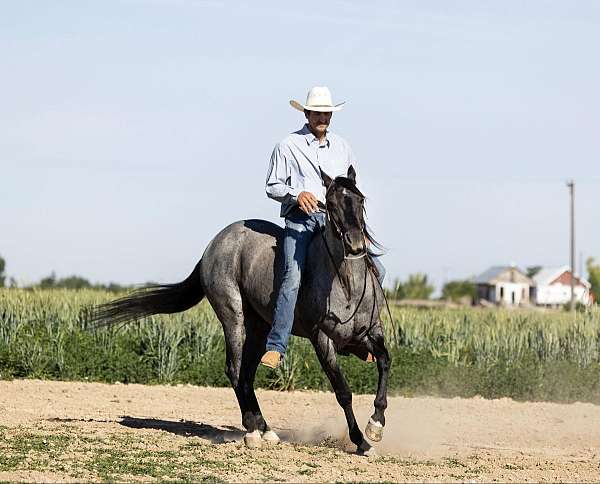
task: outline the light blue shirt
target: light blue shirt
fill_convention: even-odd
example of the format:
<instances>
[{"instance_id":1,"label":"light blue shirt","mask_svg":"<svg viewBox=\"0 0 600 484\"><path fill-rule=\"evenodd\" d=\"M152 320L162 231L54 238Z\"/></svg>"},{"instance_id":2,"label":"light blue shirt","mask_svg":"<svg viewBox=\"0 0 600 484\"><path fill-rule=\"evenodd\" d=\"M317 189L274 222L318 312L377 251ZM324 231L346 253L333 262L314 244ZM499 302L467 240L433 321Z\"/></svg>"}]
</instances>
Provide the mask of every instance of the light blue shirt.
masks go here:
<instances>
[{"instance_id":1,"label":"light blue shirt","mask_svg":"<svg viewBox=\"0 0 600 484\"><path fill-rule=\"evenodd\" d=\"M346 176L348 168L352 165L356 171L356 159L347 141L341 137L328 131L324 144L320 144L318 139L312 134L306 124L302 129L290 134L275 146L270 161L265 188L267 196L282 203L280 215L284 218L297 203L297 197L303 191L310 192L325 205L325 187L323 186L320 169L332 178L339 176Z\"/></svg>"}]
</instances>

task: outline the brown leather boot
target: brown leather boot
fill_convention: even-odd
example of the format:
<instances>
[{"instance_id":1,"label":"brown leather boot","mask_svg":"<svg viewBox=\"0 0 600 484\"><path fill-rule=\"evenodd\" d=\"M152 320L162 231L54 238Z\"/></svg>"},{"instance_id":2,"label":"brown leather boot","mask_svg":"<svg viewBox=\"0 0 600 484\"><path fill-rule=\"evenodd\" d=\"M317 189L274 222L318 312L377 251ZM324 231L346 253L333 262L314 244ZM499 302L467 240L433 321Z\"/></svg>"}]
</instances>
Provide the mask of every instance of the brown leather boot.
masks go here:
<instances>
[{"instance_id":1,"label":"brown leather boot","mask_svg":"<svg viewBox=\"0 0 600 484\"><path fill-rule=\"evenodd\" d=\"M272 369L276 369L281 363L282 355L278 351L270 350L265 353L261 359L260 363L264 366Z\"/></svg>"}]
</instances>

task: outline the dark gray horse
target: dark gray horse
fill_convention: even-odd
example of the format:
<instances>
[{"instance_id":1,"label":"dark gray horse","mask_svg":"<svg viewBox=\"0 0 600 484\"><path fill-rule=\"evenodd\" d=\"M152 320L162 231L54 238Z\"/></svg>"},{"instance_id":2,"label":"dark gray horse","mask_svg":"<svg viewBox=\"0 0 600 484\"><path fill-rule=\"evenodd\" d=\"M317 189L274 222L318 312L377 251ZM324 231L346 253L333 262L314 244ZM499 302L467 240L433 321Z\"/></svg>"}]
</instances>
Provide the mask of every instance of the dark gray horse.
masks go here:
<instances>
[{"instance_id":1,"label":"dark gray horse","mask_svg":"<svg viewBox=\"0 0 600 484\"><path fill-rule=\"evenodd\" d=\"M355 172L351 166L347 177L339 177L333 180L323 173L328 220L320 235L316 235L311 243L296 307L293 334L310 339L319 360L331 383L337 399L345 414L351 439L360 454L371 454L375 451L364 438L357 424L352 406L352 393L337 363L337 353L352 354L366 360L370 353L376 358L379 375L378 388L374 404L375 410L366 428L366 436L373 441L381 440L385 423L384 412L387 406L387 382L390 362L379 317L383 294L370 266L365 239L371 239L365 228L364 213L364 197L355 185ZM139 290L130 296L99 307L94 318L99 326L125 322L149 315L183 311L195 305L206 295L223 327L226 345L226 371L239 403L243 425L247 430L245 441L251 448L260 445L261 440L275 442L279 440L263 418L253 387L256 370L263 353L270 326L279 274L283 273L282 260L277 247L282 245L283 230L277 225L262 220L246 220L234 223L222 230L210 243L192 273L181 283L155 286Z\"/></svg>"}]
</instances>

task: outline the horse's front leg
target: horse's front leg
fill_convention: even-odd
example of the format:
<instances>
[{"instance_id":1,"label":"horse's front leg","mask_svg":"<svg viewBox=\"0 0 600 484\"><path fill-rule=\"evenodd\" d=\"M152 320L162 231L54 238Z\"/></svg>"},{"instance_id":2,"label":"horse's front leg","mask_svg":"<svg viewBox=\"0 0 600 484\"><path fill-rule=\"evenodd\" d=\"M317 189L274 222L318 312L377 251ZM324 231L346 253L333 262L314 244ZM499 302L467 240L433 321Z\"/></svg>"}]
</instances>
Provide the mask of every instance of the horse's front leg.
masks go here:
<instances>
[{"instance_id":1,"label":"horse's front leg","mask_svg":"<svg viewBox=\"0 0 600 484\"><path fill-rule=\"evenodd\" d=\"M378 379L378 386L374 406L375 410L369 421L365 430L366 435L370 440L378 442L382 439L385 422L385 411L387 407L387 390L389 371L391 362L391 358L385 345L384 340L383 333L375 328L374 334L368 340L367 345L369 349L375 357L377 362L379 378Z\"/></svg>"},{"instance_id":2,"label":"horse's front leg","mask_svg":"<svg viewBox=\"0 0 600 484\"><path fill-rule=\"evenodd\" d=\"M348 426L350 439L357 447L357 453L368 456L372 455L376 455L375 449L365 440L360 430L355 417L352 406L352 394L349 386L341 371L337 362L337 355L332 340L324 333L319 329L316 335L311 340L321 365L330 381L338 402L345 414Z\"/></svg>"}]
</instances>

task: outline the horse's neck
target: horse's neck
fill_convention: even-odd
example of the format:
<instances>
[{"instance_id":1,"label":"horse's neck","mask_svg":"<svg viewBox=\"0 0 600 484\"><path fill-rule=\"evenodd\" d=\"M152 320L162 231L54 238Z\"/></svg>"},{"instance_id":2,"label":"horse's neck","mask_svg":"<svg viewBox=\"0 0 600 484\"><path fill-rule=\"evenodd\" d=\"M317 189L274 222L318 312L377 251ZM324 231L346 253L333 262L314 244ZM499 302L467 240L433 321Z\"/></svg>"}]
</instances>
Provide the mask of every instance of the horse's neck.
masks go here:
<instances>
[{"instance_id":1,"label":"horse's neck","mask_svg":"<svg viewBox=\"0 0 600 484\"><path fill-rule=\"evenodd\" d=\"M337 286L349 285L350 295L352 297L361 292L363 288L363 279L365 276L365 259L345 259L343 244L335 235L329 223L325 228L322 234L318 235L320 239L316 245L316 251L315 258L312 253L310 258L316 261L323 269L332 283L332 287Z\"/></svg>"},{"instance_id":2,"label":"horse's neck","mask_svg":"<svg viewBox=\"0 0 600 484\"><path fill-rule=\"evenodd\" d=\"M323 230L320 237L321 241L320 259L324 262L327 262L326 268L327 267L333 270L331 266L332 264L339 269L343 264L344 258L345 256L342 242L336 237L329 223L328 223Z\"/></svg>"}]
</instances>

